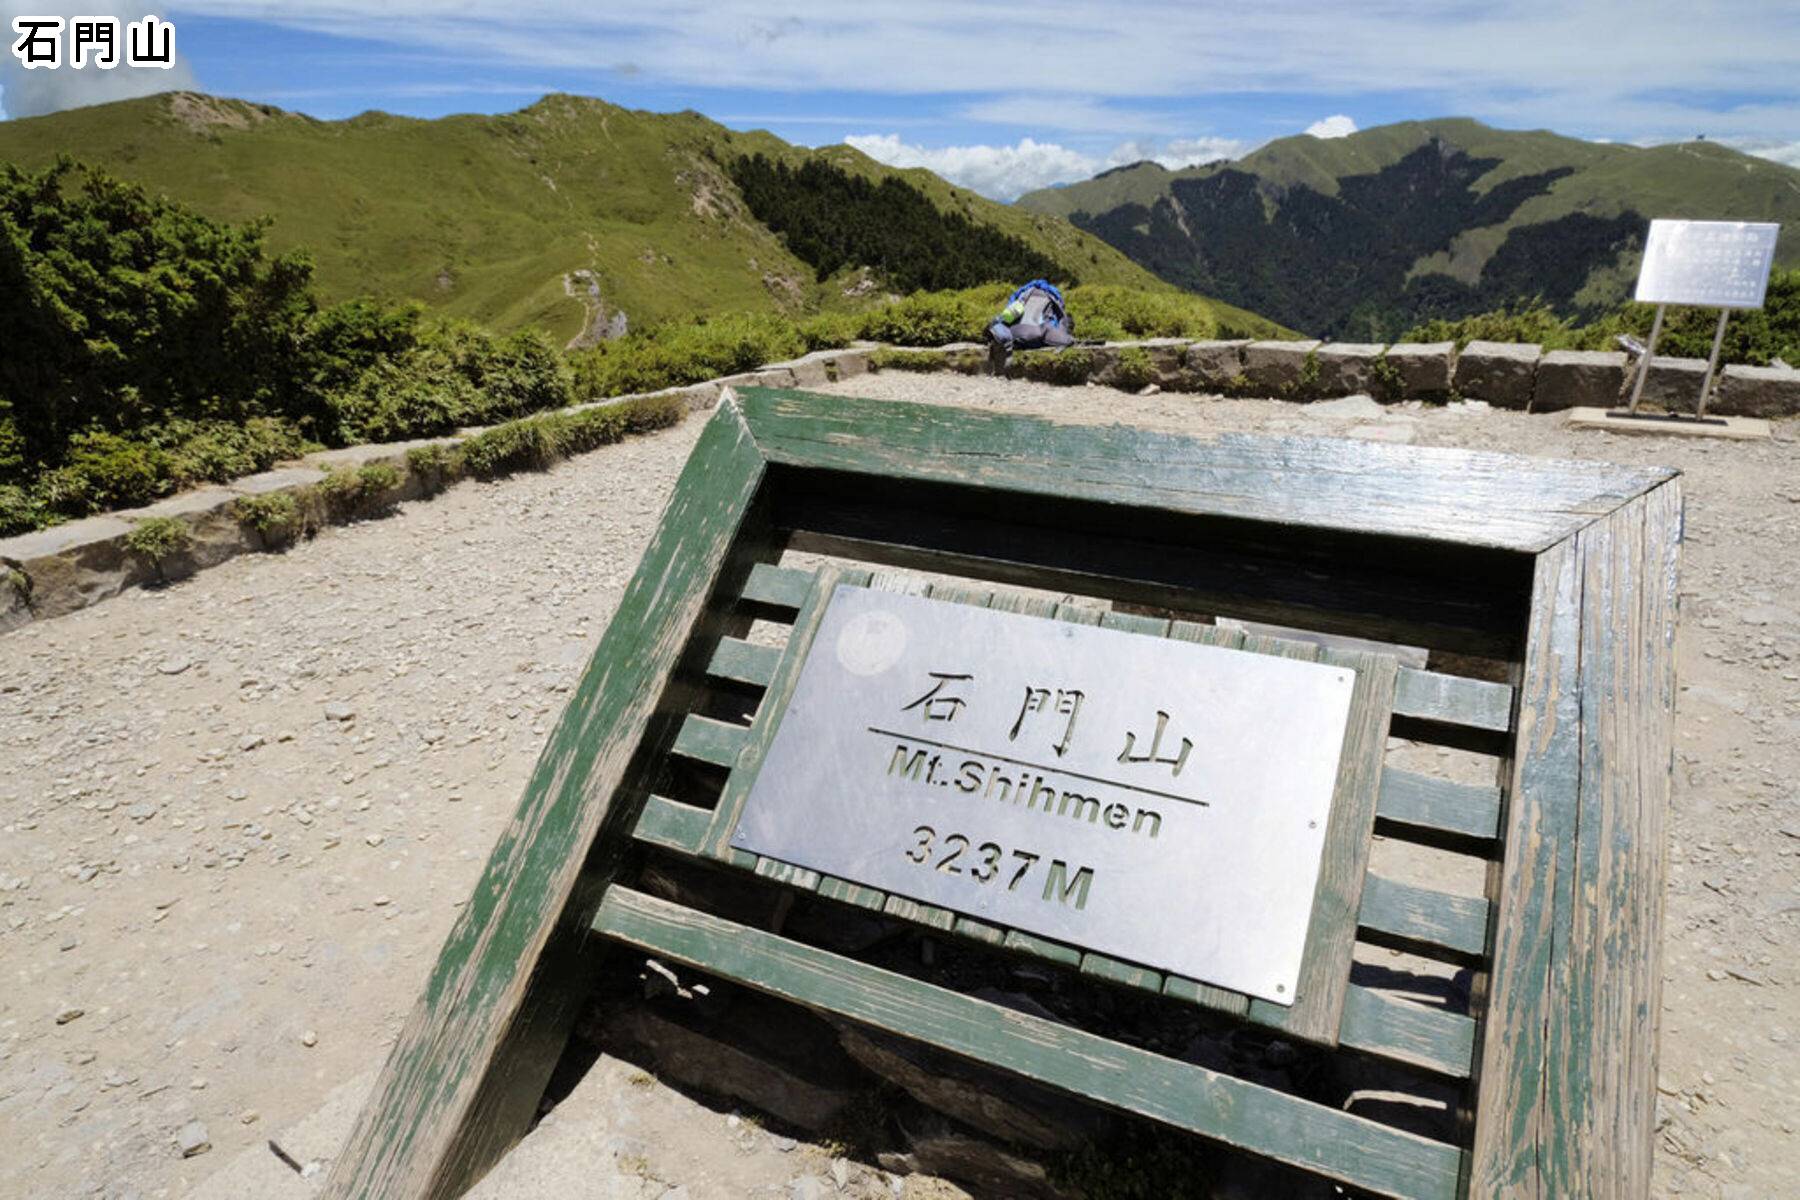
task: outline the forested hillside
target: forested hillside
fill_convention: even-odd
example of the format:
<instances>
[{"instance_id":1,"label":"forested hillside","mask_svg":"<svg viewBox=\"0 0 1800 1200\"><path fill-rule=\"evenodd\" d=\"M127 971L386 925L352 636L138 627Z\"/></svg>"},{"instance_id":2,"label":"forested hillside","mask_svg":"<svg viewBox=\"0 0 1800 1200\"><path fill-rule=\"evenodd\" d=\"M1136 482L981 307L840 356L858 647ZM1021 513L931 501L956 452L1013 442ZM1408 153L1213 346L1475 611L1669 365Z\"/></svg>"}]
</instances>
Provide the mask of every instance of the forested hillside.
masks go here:
<instances>
[{"instance_id":1,"label":"forested hillside","mask_svg":"<svg viewBox=\"0 0 1800 1200\"><path fill-rule=\"evenodd\" d=\"M1593 319L1627 297L1651 216L1777 221L1800 226L1800 171L1705 142L1649 148L1591 143L1543 132L1503 132L1466 119L1393 124L1337 139L1284 138L1240 159L1175 172L1145 162L1072 186L1028 194L1018 204L1034 211L1067 216L1170 282L1247 307L1315 335L1347 340L1382 340L1422 321L1460 317L1539 298L1562 316ZM1800 234L1788 234L1777 256L1782 265L1800 265Z\"/></svg>"}]
</instances>

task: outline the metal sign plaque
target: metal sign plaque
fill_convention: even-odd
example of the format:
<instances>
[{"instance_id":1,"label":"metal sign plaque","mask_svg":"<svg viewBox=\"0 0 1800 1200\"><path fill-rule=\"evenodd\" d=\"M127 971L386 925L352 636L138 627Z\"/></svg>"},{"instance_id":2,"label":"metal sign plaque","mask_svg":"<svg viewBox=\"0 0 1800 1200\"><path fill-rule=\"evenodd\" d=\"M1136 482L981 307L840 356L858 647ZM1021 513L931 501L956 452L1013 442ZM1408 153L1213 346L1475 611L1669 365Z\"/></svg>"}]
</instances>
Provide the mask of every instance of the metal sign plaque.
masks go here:
<instances>
[{"instance_id":1,"label":"metal sign plaque","mask_svg":"<svg viewBox=\"0 0 1800 1200\"><path fill-rule=\"evenodd\" d=\"M1642 303L1691 305L1722 308L1754 309L1762 306L1776 246L1779 224L1658 219L1651 221L1634 299Z\"/></svg>"},{"instance_id":2,"label":"metal sign plaque","mask_svg":"<svg viewBox=\"0 0 1800 1200\"><path fill-rule=\"evenodd\" d=\"M1351 702L1355 673L1344 668L842 585L830 600L732 837L734 847L981 919L1283 1004L1294 1000Z\"/></svg>"}]
</instances>

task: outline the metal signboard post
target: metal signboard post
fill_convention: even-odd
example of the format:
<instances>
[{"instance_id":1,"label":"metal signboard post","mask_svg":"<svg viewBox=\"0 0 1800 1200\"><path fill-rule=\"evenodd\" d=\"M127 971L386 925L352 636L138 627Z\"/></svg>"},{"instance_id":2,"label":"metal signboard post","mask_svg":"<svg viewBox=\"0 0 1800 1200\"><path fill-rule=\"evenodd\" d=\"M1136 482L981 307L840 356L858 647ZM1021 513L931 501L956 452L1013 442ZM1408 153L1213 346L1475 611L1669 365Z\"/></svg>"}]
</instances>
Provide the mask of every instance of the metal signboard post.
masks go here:
<instances>
[{"instance_id":1,"label":"metal signboard post","mask_svg":"<svg viewBox=\"0 0 1800 1200\"><path fill-rule=\"evenodd\" d=\"M1696 404L1695 420L1703 420L1727 322L1732 309L1754 309L1762 307L1780 225L1763 223L1658 219L1651 221L1634 299L1657 306L1648 345L1640 360L1627 415L1635 418L1669 304L1715 307L1721 309L1707 367Z\"/></svg>"}]
</instances>

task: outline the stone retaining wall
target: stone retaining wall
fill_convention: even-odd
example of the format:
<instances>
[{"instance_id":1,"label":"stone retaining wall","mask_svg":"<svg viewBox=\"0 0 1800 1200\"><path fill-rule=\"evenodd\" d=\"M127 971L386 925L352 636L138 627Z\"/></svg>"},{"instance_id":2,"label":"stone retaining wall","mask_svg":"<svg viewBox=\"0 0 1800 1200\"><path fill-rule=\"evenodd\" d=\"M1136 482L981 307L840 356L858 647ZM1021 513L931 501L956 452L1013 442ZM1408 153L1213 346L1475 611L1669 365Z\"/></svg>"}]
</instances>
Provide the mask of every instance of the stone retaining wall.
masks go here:
<instances>
[{"instance_id":1,"label":"stone retaining wall","mask_svg":"<svg viewBox=\"0 0 1800 1200\"><path fill-rule=\"evenodd\" d=\"M1537 411L1617 404L1626 394L1632 379L1623 353L1541 350L1541 346L1472 342L1458 355L1452 343L1378 345L1341 343L1156 339L1013 355L1008 374L1044 382L1307 400L1363 393L1385 402L1458 396L1508 408ZM425 496L444 481L417 477L407 451L426 446L452 447L484 430L471 428L449 438L359 446L317 454L281 468L179 495L144 508L101 515L0 541L0 632L96 603L131 587L181 578L241 553L277 549L291 539L267 539L240 519L240 498L282 494L302 499L331 472L380 465L392 468L399 482L353 507L312 512L312 524L351 520L387 512L395 501ZM935 348L858 347L816 352L800 359L692 386L576 406L575 411L652 397L678 396L692 410L713 407L725 386L811 387L883 368L983 373L988 363L985 347L967 343ZM1800 415L1800 372L1787 367L1725 366L1708 410L1724 415L1772 417ZM1646 381L1644 404L1674 411L1692 411L1705 364L1699 360L1658 358ZM161 516L187 526L188 547L155 563L131 551L126 541L139 522Z\"/></svg>"}]
</instances>

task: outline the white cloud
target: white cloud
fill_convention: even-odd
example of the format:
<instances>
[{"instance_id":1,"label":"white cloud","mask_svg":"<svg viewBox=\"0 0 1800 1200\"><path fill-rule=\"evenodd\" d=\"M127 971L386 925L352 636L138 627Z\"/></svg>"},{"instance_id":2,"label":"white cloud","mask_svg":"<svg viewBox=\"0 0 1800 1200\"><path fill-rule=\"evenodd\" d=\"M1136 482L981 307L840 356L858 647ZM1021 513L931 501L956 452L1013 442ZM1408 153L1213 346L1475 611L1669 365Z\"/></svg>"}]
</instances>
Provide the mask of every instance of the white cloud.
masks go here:
<instances>
[{"instance_id":1,"label":"white cloud","mask_svg":"<svg viewBox=\"0 0 1800 1200\"><path fill-rule=\"evenodd\" d=\"M0 57L0 102L6 116L15 118L42 115L66 109L127 99L166 91L195 89L197 81L184 57L179 20L175 22L176 65L170 69L132 67L123 62L123 44L120 65L106 71L90 65L78 70L65 63L54 70L43 66L27 71L10 51L17 38L11 30L14 16L68 16L94 14L97 8L120 19L120 40L126 37L125 23L141 19L153 9L141 0L117 0L112 5L97 6L89 0L0 0L0 37L5 37L5 52ZM69 49L65 33L64 54Z\"/></svg>"},{"instance_id":2,"label":"white cloud","mask_svg":"<svg viewBox=\"0 0 1800 1200\"><path fill-rule=\"evenodd\" d=\"M1746 139L1724 139L1726 144L1750 154L1792 167L1800 168L1800 140L1790 140L1750 138Z\"/></svg>"},{"instance_id":3,"label":"white cloud","mask_svg":"<svg viewBox=\"0 0 1800 1200\"><path fill-rule=\"evenodd\" d=\"M1237 139L1218 137L1176 138L1160 143L1140 139L1121 143L1108 155L1107 166L1113 166L1147 160L1156 162L1171 170L1241 156L1248 149L1247 144Z\"/></svg>"},{"instance_id":4,"label":"white cloud","mask_svg":"<svg viewBox=\"0 0 1800 1200\"><path fill-rule=\"evenodd\" d=\"M1055 143L1042 143L1026 136L1013 146L973 145L930 148L903 142L896 134L852 135L845 142L880 162L897 167L924 167L957 184L993 198L1009 200L1028 190L1090 176L1099 168L1093 158Z\"/></svg>"},{"instance_id":5,"label":"white cloud","mask_svg":"<svg viewBox=\"0 0 1800 1200\"><path fill-rule=\"evenodd\" d=\"M1238 155L1245 148L1241 142L1224 138L1173 139L1168 141L1137 140L1121 143L1103 157L1027 137L1012 145L973 145L928 147L903 141L897 134L850 135L843 141L884 164L901 168L924 167L946 179L991 198L1010 201L1028 190L1086 179L1107 168L1151 159L1171 169Z\"/></svg>"},{"instance_id":6,"label":"white cloud","mask_svg":"<svg viewBox=\"0 0 1800 1200\"><path fill-rule=\"evenodd\" d=\"M1313 123L1304 130L1305 134L1318 138L1325 139L1341 138L1357 132L1357 125L1351 117L1341 114L1336 114L1322 119Z\"/></svg>"},{"instance_id":7,"label":"white cloud","mask_svg":"<svg viewBox=\"0 0 1800 1200\"><path fill-rule=\"evenodd\" d=\"M987 123L1078 132L1147 134L1166 131L1172 121L1168 115L1141 109L1123 108L1086 98L1061 96L1048 98L1042 93L1024 96L1002 96L965 106L960 113L965 119Z\"/></svg>"}]
</instances>

